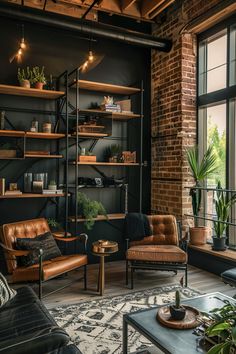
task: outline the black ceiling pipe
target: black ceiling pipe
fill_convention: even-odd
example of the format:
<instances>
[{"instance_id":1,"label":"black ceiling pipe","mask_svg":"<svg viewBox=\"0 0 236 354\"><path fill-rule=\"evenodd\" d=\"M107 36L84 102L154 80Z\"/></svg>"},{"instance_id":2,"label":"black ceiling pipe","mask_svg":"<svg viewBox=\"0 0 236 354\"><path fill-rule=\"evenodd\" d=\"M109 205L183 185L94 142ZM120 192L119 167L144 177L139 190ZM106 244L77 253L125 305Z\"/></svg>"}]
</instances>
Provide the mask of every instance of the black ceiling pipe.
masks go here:
<instances>
[{"instance_id":1,"label":"black ceiling pipe","mask_svg":"<svg viewBox=\"0 0 236 354\"><path fill-rule=\"evenodd\" d=\"M91 26L91 21L80 19L75 19L71 17L52 13L18 5L5 3L0 5L0 16L8 17L22 21L31 22L56 27L60 29L68 30L83 33L87 35L92 35L95 37L101 37L114 40L133 45L154 49L165 52L169 52L172 46L172 42L166 39L162 39L149 35L133 31L95 22Z\"/></svg>"}]
</instances>

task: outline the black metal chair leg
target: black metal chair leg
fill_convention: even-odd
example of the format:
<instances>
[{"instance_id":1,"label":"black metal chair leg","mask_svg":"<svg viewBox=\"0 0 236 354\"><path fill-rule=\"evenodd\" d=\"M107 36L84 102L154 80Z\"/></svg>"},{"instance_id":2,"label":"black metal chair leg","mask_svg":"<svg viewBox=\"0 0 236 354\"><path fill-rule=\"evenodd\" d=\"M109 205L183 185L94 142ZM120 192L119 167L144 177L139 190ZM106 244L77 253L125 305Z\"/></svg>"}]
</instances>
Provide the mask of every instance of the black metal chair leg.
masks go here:
<instances>
[{"instance_id":1,"label":"black metal chair leg","mask_svg":"<svg viewBox=\"0 0 236 354\"><path fill-rule=\"evenodd\" d=\"M187 265L186 264L185 273L185 287L187 287L188 279L187 269Z\"/></svg>"},{"instance_id":2,"label":"black metal chair leg","mask_svg":"<svg viewBox=\"0 0 236 354\"><path fill-rule=\"evenodd\" d=\"M128 267L129 269L128 265L128 262L126 259L126 285L128 285Z\"/></svg>"},{"instance_id":3,"label":"black metal chair leg","mask_svg":"<svg viewBox=\"0 0 236 354\"><path fill-rule=\"evenodd\" d=\"M43 274L43 270L42 266L43 268L42 260L43 252L40 248L39 253L39 298L41 301L42 297L42 290Z\"/></svg>"},{"instance_id":4,"label":"black metal chair leg","mask_svg":"<svg viewBox=\"0 0 236 354\"><path fill-rule=\"evenodd\" d=\"M131 289L135 288L134 287L134 269L131 264Z\"/></svg>"},{"instance_id":5,"label":"black metal chair leg","mask_svg":"<svg viewBox=\"0 0 236 354\"><path fill-rule=\"evenodd\" d=\"M85 265L84 268L84 290L87 290L87 265Z\"/></svg>"}]
</instances>

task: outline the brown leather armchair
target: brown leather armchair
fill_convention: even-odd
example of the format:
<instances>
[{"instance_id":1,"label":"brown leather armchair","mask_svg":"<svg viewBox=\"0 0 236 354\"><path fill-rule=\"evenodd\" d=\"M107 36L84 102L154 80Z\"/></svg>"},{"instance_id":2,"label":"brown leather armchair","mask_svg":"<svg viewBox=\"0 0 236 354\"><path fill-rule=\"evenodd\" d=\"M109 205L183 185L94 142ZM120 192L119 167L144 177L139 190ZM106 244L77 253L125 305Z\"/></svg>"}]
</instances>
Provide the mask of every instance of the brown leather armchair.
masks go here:
<instances>
[{"instance_id":1,"label":"brown leather armchair","mask_svg":"<svg viewBox=\"0 0 236 354\"><path fill-rule=\"evenodd\" d=\"M36 219L7 224L2 225L0 231L1 245L3 248L8 271L11 276L12 282L20 282L39 281L39 298L42 298L42 284L43 282L80 267L84 266L84 273L83 277L84 281L84 287L86 290L86 266L88 262L86 253L87 235L83 234L75 237L65 238L66 243L69 240L74 241L78 239L84 242L84 254L69 255L57 257L51 260L42 261L42 250L39 251L39 264L26 267L17 265L17 256L27 255L31 251L21 251L15 249L16 238L32 238L50 231L47 221L43 218ZM57 234L54 238L58 239ZM63 237L59 239L63 241Z\"/></svg>"},{"instance_id":2,"label":"brown leather armchair","mask_svg":"<svg viewBox=\"0 0 236 354\"><path fill-rule=\"evenodd\" d=\"M130 267L131 273L131 287L133 290L133 274L135 269L156 270L164 270L177 272L177 270L185 270L185 286L187 286L187 254L180 246L180 242L178 234L176 219L173 215L153 215L148 217L151 231L151 236L144 237L142 240L129 242L128 240L126 255L126 285L128 285L128 273Z\"/></svg>"}]
</instances>

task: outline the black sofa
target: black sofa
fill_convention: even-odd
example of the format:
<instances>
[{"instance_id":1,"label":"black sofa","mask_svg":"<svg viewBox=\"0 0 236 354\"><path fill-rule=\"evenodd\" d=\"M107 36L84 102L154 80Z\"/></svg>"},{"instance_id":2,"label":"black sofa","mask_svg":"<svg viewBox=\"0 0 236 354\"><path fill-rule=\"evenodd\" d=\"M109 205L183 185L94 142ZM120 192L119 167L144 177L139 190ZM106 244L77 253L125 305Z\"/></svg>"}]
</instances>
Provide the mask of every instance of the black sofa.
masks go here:
<instances>
[{"instance_id":1,"label":"black sofa","mask_svg":"<svg viewBox=\"0 0 236 354\"><path fill-rule=\"evenodd\" d=\"M17 295L10 301L5 304L0 310L0 353L9 354L81 354L77 347L69 343L70 339L69 335L61 328L57 324L46 308L30 287L25 286L17 290Z\"/></svg>"}]
</instances>

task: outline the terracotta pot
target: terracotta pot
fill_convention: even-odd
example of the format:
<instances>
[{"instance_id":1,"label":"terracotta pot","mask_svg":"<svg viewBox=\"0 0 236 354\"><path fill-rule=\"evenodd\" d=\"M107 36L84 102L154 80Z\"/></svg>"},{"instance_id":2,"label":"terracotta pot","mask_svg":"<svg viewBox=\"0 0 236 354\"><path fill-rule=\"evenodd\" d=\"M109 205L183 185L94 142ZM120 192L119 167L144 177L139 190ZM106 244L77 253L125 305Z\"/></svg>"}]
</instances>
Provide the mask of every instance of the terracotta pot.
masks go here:
<instances>
[{"instance_id":1,"label":"terracotta pot","mask_svg":"<svg viewBox=\"0 0 236 354\"><path fill-rule=\"evenodd\" d=\"M206 244L208 233L209 235L209 228L207 227L194 227L190 228L190 244L195 245L202 245Z\"/></svg>"},{"instance_id":2,"label":"terracotta pot","mask_svg":"<svg viewBox=\"0 0 236 354\"><path fill-rule=\"evenodd\" d=\"M28 80L23 80L20 82L20 86L26 88L30 88L30 81Z\"/></svg>"},{"instance_id":3,"label":"terracotta pot","mask_svg":"<svg viewBox=\"0 0 236 354\"><path fill-rule=\"evenodd\" d=\"M35 83L35 88L41 90L43 90L44 83L40 82L36 82L38 83Z\"/></svg>"}]
</instances>

